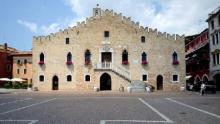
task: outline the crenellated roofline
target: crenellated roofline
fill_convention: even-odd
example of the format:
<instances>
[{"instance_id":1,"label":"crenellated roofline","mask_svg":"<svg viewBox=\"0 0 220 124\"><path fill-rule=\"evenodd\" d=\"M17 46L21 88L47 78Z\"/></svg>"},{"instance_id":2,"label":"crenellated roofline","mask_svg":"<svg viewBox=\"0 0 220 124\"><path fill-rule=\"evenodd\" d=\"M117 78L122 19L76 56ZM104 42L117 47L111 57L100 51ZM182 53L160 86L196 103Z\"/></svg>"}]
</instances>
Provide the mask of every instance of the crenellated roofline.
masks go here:
<instances>
[{"instance_id":1,"label":"crenellated roofline","mask_svg":"<svg viewBox=\"0 0 220 124\"><path fill-rule=\"evenodd\" d=\"M113 17L121 19L124 22L128 24L129 24L135 28L140 30L141 31L146 33L150 33L156 35L158 37L162 37L166 38L170 40L175 40L179 39L184 40L185 36L183 35L181 36L177 34L170 34L166 32L161 32L156 30L158 29L148 28L150 27L144 27L139 25L139 22L135 22L131 20L131 17L127 17L122 15L122 13L117 13L112 10L111 10L105 9L107 10L101 10L101 14L100 15L92 16L86 19L85 21L75 23L78 25L71 27L69 27L63 30L59 30L58 32L49 34L50 35L42 36L35 36L34 35L33 40L49 40L53 37L55 37L59 35L59 34L63 34L66 35L70 33L71 32L78 30L79 28L86 27L87 23L89 23L93 21L94 19L105 16L113 16Z\"/></svg>"}]
</instances>

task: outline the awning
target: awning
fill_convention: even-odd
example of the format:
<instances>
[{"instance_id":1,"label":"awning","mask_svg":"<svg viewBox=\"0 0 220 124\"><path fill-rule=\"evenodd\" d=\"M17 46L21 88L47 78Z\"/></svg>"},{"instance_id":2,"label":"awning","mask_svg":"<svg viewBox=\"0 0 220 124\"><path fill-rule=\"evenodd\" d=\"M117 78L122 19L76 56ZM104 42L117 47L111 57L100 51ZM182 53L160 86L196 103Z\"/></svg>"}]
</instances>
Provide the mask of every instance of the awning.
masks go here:
<instances>
[{"instance_id":1,"label":"awning","mask_svg":"<svg viewBox=\"0 0 220 124\"><path fill-rule=\"evenodd\" d=\"M0 81L11 81L11 79L7 78L0 78Z\"/></svg>"}]
</instances>

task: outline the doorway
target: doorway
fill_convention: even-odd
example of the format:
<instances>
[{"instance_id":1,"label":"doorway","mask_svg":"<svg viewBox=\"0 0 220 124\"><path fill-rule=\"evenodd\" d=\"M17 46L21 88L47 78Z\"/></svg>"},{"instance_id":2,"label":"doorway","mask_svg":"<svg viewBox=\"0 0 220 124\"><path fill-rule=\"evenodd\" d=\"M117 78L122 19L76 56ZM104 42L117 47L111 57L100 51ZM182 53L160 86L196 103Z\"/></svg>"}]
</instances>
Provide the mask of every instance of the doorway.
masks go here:
<instances>
[{"instance_id":1,"label":"doorway","mask_svg":"<svg viewBox=\"0 0 220 124\"><path fill-rule=\"evenodd\" d=\"M58 78L57 76L54 76L52 80L52 90L58 90L58 85L59 87L58 83L59 85Z\"/></svg>"},{"instance_id":2,"label":"doorway","mask_svg":"<svg viewBox=\"0 0 220 124\"><path fill-rule=\"evenodd\" d=\"M101 55L101 62L112 62L112 53L110 52L102 52Z\"/></svg>"},{"instance_id":3,"label":"doorway","mask_svg":"<svg viewBox=\"0 0 220 124\"><path fill-rule=\"evenodd\" d=\"M106 90L111 90L111 76L109 74L105 73L101 75L103 76L100 77L100 89L101 91Z\"/></svg>"},{"instance_id":4,"label":"doorway","mask_svg":"<svg viewBox=\"0 0 220 124\"><path fill-rule=\"evenodd\" d=\"M163 77L160 75L158 75L157 78L157 90L163 90Z\"/></svg>"}]
</instances>

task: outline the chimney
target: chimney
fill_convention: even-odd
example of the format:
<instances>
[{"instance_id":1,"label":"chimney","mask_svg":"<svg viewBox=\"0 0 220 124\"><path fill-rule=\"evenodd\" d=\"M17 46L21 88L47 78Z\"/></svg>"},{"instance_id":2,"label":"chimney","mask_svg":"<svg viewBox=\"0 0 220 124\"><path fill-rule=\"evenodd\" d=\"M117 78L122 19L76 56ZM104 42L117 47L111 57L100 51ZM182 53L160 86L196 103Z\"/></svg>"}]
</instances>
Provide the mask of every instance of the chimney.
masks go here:
<instances>
[{"instance_id":1,"label":"chimney","mask_svg":"<svg viewBox=\"0 0 220 124\"><path fill-rule=\"evenodd\" d=\"M4 43L4 48L6 51L8 46L7 43Z\"/></svg>"}]
</instances>

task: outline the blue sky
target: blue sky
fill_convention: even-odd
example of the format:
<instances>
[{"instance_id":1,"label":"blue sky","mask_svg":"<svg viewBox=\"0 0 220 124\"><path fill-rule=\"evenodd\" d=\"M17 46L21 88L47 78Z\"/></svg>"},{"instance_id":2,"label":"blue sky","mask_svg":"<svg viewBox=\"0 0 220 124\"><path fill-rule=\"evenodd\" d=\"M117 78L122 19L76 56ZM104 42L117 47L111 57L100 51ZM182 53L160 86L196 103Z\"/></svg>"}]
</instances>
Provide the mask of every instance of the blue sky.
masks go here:
<instances>
[{"instance_id":1,"label":"blue sky","mask_svg":"<svg viewBox=\"0 0 220 124\"><path fill-rule=\"evenodd\" d=\"M32 36L45 35L56 32L60 29L62 29L73 26L75 25L77 21L83 21L86 17L90 17L92 14L92 8L97 6L95 5L99 2L101 9L113 9L116 13L121 13L125 16L131 17L135 21L139 21L141 25L149 27L156 28L160 31L165 31L171 33L183 34L188 35L198 33L208 26L205 20L209 13L220 5L218 0L159 0L0 0L0 44L6 43L10 46L15 48L19 50L30 50L32 47Z\"/></svg>"}]
</instances>

